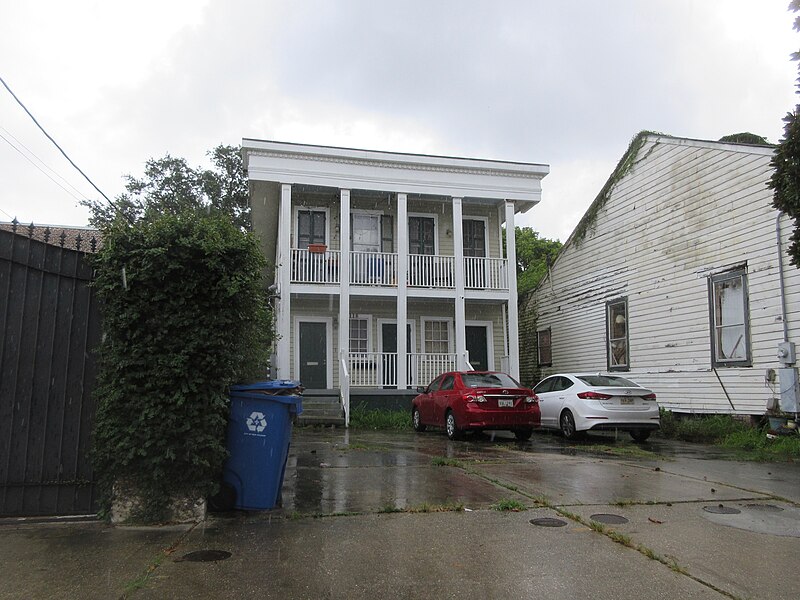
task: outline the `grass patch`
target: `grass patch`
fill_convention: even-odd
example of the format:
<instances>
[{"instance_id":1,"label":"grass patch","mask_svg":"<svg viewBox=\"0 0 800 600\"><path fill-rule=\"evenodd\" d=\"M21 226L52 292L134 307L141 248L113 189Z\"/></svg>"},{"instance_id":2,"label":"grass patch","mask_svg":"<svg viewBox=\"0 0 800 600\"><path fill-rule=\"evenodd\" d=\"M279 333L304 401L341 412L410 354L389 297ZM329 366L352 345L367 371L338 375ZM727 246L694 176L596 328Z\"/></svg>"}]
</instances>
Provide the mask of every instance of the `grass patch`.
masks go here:
<instances>
[{"instance_id":1,"label":"grass patch","mask_svg":"<svg viewBox=\"0 0 800 600\"><path fill-rule=\"evenodd\" d=\"M403 512L414 513L429 513L452 512L460 512L464 511L464 504L461 502L449 502L451 503L437 504L433 504L424 503L415 507L409 507Z\"/></svg>"},{"instance_id":2,"label":"grass patch","mask_svg":"<svg viewBox=\"0 0 800 600\"><path fill-rule=\"evenodd\" d=\"M800 461L800 435L781 436L773 440L766 439L767 428L755 427L730 415L677 416L670 411L661 408L661 429L660 433L663 437L685 441L713 444L736 452L736 458L761 461Z\"/></svg>"},{"instance_id":3,"label":"grass patch","mask_svg":"<svg viewBox=\"0 0 800 600\"><path fill-rule=\"evenodd\" d=\"M351 410L350 417L350 427L354 429L367 430L387 430L402 431L411 430L411 416L409 411L403 410L372 410L367 408L363 405L358 405Z\"/></svg>"},{"instance_id":4,"label":"grass patch","mask_svg":"<svg viewBox=\"0 0 800 600\"><path fill-rule=\"evenodd\" d=\"M587 444L573 447L577 450L624 457L632 457L641 458L660 459L660 456L653 452L632 444L623 444L614 446L603 444Z\"/></svg>"},{"instance_id":5,"label":"grass patch","mask_svg":"<svg viewBox=\"0 0 800 600\"><path fill-rule=\"evenodd\" d=\"M527 510L527 506L521 502L517 500L511 499L501 499L495 504L491 506L492 509L498 511L502 511L519 512Z\"/></svg>"},{"instance_id":6,"label":"grass patch","mask_svg":"<svg viewBox=\"0 0 800 600\"><path fill-rule=\"evenodd\" d=\"M431 460L431 464L434 466L450 466L465 469L465 465L462 460L452 458L440 457L436 457Z\"/></svg>"}]
</instances>

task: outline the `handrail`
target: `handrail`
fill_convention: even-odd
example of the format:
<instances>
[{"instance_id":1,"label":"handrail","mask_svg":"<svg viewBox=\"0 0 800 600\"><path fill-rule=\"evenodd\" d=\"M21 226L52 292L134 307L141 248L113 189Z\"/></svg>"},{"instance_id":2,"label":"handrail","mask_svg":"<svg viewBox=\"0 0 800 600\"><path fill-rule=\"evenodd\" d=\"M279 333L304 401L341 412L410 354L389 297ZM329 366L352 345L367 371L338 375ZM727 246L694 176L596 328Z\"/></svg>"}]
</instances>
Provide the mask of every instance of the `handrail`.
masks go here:
<instances>
[{"instance_id":1,"label":"handrail","mask_svg":"<svg viewBox=\"0 0 800 600\"><path fill-rule=\"evenodd\" d=\"M345 427L349 428L350 412L350 375L347 365L346 354L344 351L340 351L340 364L342 376L342 379L340 387L340 392L344 414L345 423Z\"/></svg>"}]
</instances>

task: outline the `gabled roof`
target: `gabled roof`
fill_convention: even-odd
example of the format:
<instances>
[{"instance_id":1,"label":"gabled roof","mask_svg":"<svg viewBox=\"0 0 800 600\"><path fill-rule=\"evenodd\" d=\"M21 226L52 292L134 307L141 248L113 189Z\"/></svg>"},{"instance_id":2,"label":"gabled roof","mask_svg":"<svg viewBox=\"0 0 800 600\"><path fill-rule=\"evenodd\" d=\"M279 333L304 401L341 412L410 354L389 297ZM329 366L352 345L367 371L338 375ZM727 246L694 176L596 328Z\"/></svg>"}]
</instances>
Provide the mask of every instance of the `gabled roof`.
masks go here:
<instances>
[{"instance_id":1,"label":"gabled roof","mask_svg":"<svg viewBox=\"0 0 800 600\"><path fill-rule=\"evenodd\" d=\"M639 153L647 141L652 141L656 144L662 142L685 146L691 146L703 148L714 148L724 150L769 155L773 154L775 146L770 144L704 140L678 137L645 130L638 133L631 141L628 147L608 179L564 244L559 254L568 246L574 244L580 244L592 226L599 211L603 208L616 184L639 162L645 160L654 147L645 155L640 157ZM722 141L730 138L749 139L745 136L763 139L753 134L736 134L732 136L725 136Z\"/></svg>"}]
</instances>

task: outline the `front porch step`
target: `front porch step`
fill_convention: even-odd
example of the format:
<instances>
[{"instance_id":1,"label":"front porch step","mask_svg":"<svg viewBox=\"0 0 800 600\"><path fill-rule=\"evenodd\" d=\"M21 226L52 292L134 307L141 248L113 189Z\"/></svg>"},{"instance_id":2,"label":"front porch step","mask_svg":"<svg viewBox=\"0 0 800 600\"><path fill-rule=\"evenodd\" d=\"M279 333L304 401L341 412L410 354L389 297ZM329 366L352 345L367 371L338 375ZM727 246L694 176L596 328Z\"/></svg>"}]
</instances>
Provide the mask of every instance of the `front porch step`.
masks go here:
<instances>
[{"instance_id":1,"label":"front porch step","mask_svg":"<svg viewBox=\"0 0 800 600\"><path fill-rule=\"evenodd\" d=\"M304 390L302 403L303 411L297 418L297 425L344 425L344 417L338 389L307 389Z\"/></svg>"}]
</instances>

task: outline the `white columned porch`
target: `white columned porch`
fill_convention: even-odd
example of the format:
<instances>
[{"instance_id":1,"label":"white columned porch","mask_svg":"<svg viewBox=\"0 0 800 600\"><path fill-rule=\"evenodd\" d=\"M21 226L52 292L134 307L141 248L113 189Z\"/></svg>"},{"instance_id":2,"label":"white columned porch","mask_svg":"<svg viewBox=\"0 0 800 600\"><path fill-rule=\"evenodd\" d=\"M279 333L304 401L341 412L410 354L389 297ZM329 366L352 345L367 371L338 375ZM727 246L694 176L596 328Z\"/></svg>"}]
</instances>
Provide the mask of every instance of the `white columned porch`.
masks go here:
<instances>
[{"instance_id":1,"label":"white columned porch","mask_svg":"<svg viewBox=\"0 0 800 600\"><path fill-rule=\"evenodd\" d=\"M518 316L518 305L516 265L515 226L515 205L513 201L505 201L506 245L508 280L509 289L508 294L508 328L509 374L516 379L519 379L519 339Z\"/></svg>"},{"instance_id":2,"label":"white columned porch","mask_svg":"<svg viewBox=\"0 0 800 600\"><path fill-rule=\"evenodd\" d=\"M280 194L278 231L277 262L278 266L277 277L277 292L279 297L276 314L276 332L278 337L276 345L276 370L278 379L289 379L291 374L290 369L290 330L291 318L290 314L291 302L290 277L291 271L291 198L292 186L288 184L282 184Z\"/></svg>"},{"instance_id":3,"label":"white columned porch","mask_svg":"<svg viewBox=\"0 0 800 600\"><path fill-rule=\"evenodd\" d=\"M455 263L454 268L455 290L455 317L454 321L455 333L456 367L459 371L467 369L466 352L465 309L465 291L464 270L463 237L462 198L456 197L452 198L453 221L452 225Z\"/></svg>"},{"instance_id":4,"label":"white columned porch","mask_svg":"<svg viewBox=\"0 0 800 600\"><path fill-rule=\"evenodd\" d=\"M339 219L340 235L340 276L338 346L337 358L340 386L345 377L344 368L341 359L347 357L349 352L349 340L350 300L349 296L350 274L350 189L340 189L340 215Z\"/></svg>"},{"instance_id":5,"label":"white columned porch","mask_svg":"<svg viewBox=\"0 0 800 600\"><path fill-rule=\"evenodd\" d=\"M408 255L409 248L408 237L407 194L398 192L397 196L398 222L397 227L398 231L396 253L397 251L397 336L397 389L407 389L409 380L407 355L415 350L407 348L407 289Z\"/></svg>"}]
</instances>

